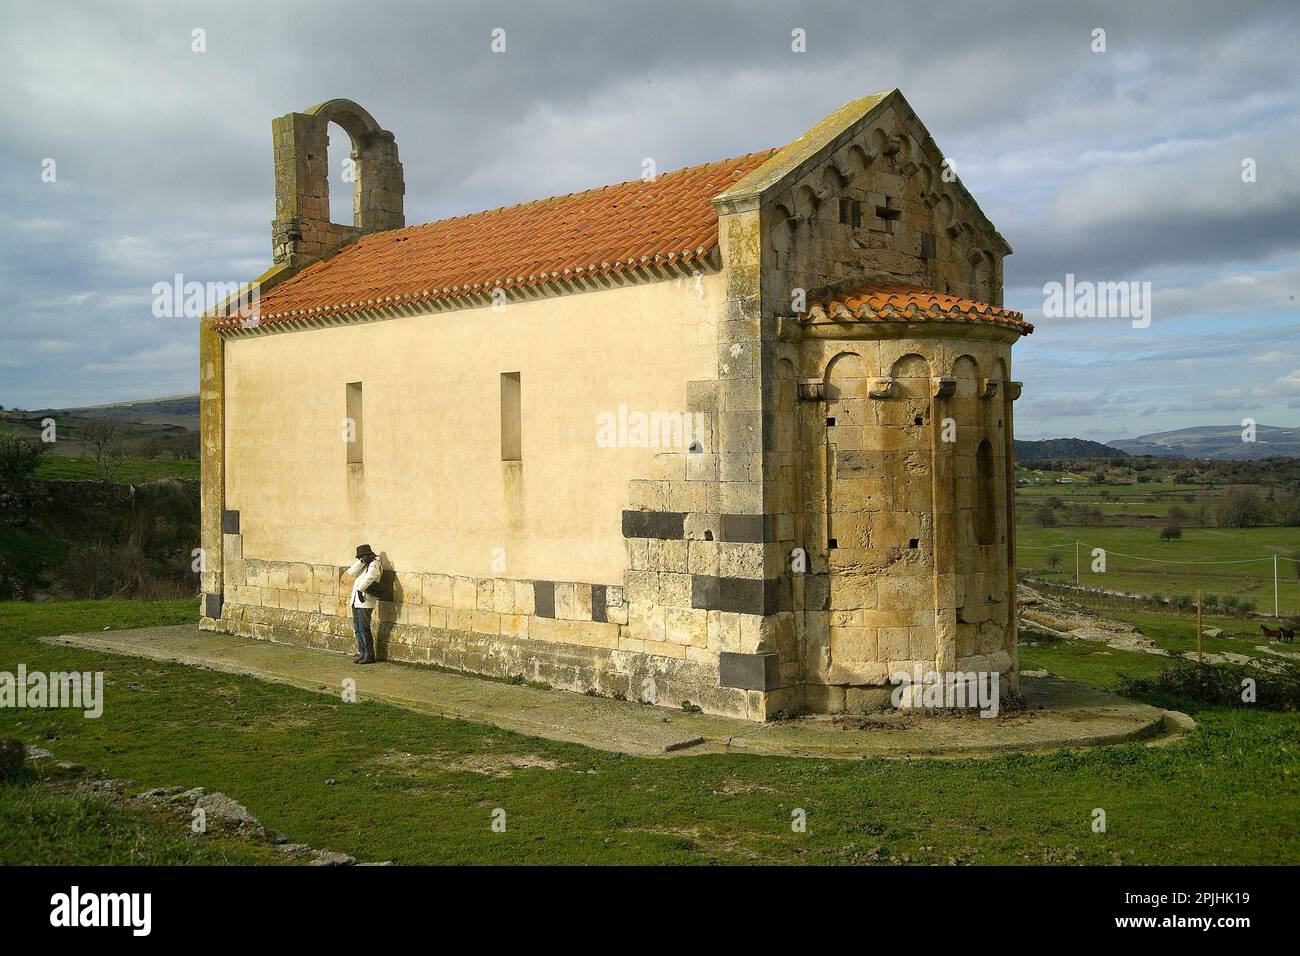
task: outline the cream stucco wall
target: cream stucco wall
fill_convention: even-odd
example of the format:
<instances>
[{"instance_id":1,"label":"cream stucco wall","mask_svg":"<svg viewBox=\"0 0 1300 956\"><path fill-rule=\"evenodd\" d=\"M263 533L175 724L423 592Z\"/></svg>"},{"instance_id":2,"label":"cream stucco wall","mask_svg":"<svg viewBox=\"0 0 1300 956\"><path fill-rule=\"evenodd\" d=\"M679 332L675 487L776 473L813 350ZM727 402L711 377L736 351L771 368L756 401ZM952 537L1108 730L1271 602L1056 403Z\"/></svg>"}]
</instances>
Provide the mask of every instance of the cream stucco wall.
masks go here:
<instances>
[{"instance_id":1,"label":"cream stucco wall","mask_svg":"<svg viewBox=\"0 0 1300 956\"><path fill-rule=\"evenodd\" d=\"M655 448L605 448L597 446L597 416L626 404L631 411L685 412L687 381L717 379L716 322L723 298L722 276L712 275L510 303L499 312L487 307L291 332L264 332L228 338L225 351L226 508L240 511L244 558L345 565L358 542L369 541L397 569L481 576L581 581L620 585L628 563L620 516L628 504L628 480L656 475ZM520 372L522 385L522 463L500 461L500 373ZM363 464L349 467L343 437L346 382L363 383ZM494 549L502 549L506 566L493 566Z\"/></svg>"}]
</instances>

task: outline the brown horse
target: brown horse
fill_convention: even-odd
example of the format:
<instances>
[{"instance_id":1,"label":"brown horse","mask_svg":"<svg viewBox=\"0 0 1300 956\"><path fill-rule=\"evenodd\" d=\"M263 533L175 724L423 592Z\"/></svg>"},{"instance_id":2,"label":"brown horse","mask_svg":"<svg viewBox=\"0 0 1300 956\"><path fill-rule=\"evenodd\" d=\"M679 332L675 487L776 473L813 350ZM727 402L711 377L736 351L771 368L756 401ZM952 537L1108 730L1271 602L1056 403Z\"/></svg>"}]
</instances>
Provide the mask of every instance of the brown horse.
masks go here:
<instances>
[{"instance_id":1,"label":"brown horse","mask_svg":"<svg viewBox=\"0 0 1300 956\"><path fill-rule=\"evenodd\" d=\"M1281 628L1277 629L1272 629L1261 624L1261 631L1266 638L1270 640L1276 640L1282 637L1283 632Z\"/></svg>"},{"instance_id":2,"label":"brown horse","mask_svg":"<svg viewBox=\"0 0 1300 956\"><path fill-rule=\"evenodd\" d=\"M1295 632L1291 627L1280 627L1279 629L1283 643L1293 643Z\"/></svg>"}]
</instances>

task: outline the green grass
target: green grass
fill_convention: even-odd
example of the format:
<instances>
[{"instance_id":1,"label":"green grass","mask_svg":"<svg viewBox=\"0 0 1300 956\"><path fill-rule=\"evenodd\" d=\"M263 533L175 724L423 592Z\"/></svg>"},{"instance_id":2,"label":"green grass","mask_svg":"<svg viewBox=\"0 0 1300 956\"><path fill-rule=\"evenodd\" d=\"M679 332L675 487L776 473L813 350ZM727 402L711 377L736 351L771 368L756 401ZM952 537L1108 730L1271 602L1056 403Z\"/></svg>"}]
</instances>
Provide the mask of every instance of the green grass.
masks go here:
<instances>
[{"instance_id":1,"label":"green grass","mask_svg":"<svg viewBox=\"0 0 1300 956\"><path fill-rule=\"evenodd\" d=\"M201 474L198 460L168 459L127 459L113 479L114 483L129 484L166 478L198 479ZM99 480L99 472L93 459L53 455L44 455L34 473L36 479Z\"/></svg>"},{"instance_id":2,"label":"green grass","mask_svg":"<svg viewBox=\"0 0 1300 956\"><path fill-rule=\"evenodd\" d=\"M51 865L252 865L284 862L271 847L252 845L215 835L191 836L176 821L113 806L101 799L49 792L33 786L0 784L0 862Z\"/></svg>"},{"instance_id":3,"label":"green grass","mask_svg":"<svg viewBox=\"0 0 1300 956\"><path fill-rule=\"evenodd\" d=\"M1038 483L1018 486L1017 492L1034 497L1050 497L1054 495L1064 498L1096 499L1104 491L1113 496L1135 496L1164 495L1180 498L1184 495L1201 496L1221 493L1226 488L1221 484L1164 482L1128 483L1106 482L1098 483L1090 480L1060 483L1039 476Z\"/></svg>"},{"instance_id":4,"label":"green grass","mask_svg":"<svg viewBox=\"0 0 1300 956\"><path fill-rule=\"evenodd\" d=\"M1143 636L1152 639L1158 647L1191 655L1197 651L1195 611L1180 611L1143 606L1118 598L1067 592L1068 600L1107 620L1119 620L1137 627ZM1265 647L1268 654L1290 652L1300 645L1270 645L1260 631L1261 620L1239 616L1235 617L1216 614L1203 614L1202 621L1203 630L1218 628L1223 633L1218 636L1202 635L1201 649L1206 652L1243 654L1257 659L1265 656L1258 648ZM1032 621L1033 609L1027 607L1026 612Z\"/></svg>"},{"instance_id":5,"label":"green grass","mask_svg":"<svg viewBox=\"0 0 1300 956\"><path fill-rule=\"evenodd\" d=\"M1053 528L1021 527L1017 529L1017 567L1071 584L1075 562L1074 541L1080 541L1080 585L1168 597L1178 594L1194 594L1197 589L1220 596L1231 595L1256 602L1258 611L1273 611L1273 553L1288 556L1300 547L1300 527L1242 528L1184 528L1181 540L1161 541L1155 527L1059 527ZM1300 613L1300 579L1292 562L1279 561L1279 603L1282 614ZM1106 573L1091 572L1091 549L1096 546L1107 550ZM1062 565L1056 572L1048 571L1047 559L1052 552L1060 556ZM1219 563L1181 564L1176 562L1227 562L1245 558L1256 559L1252 563L1234 564Z\"/></svg>"},{"instance_id":6,"label":"green grass","mask_svg":"<svg viewBox=\"0 0 1300 956\"><path fill-rule=\"evenodd\" d=\"M734 754L644 760L414 713L371 702L345 704L336 698L238 676L41 644L37 635L192 620L192 601L146 604L83 602L55 605L0 604L0 669L105 670L107 706L98 721L64 711L0 710L0 729L71 760L137 781L140 786L201 786L225 792L292 839L374 860L425 863L858 863L905 856L913 862L1034 863L1300 863L1298 757L1295 716L1199 708L1200 729L1191 739L1163 749L1128 745L1090 752L1008 756L985 760L831 761ZM1044 666L1095 684L1112 686L1119 669L1159 665L1151 656L1100 652L1093 646L1025 648L1024 667ZM0 840L0 863L104 859L104 850L79 844L59 823L55 808L46 827L20 845ZM1091 833L1091 811L1106 808L1109 832ZM808 832L791 832L791 810L807 811ZM506 833L489 828L493 808L507 811ZM10 792L0 802L11 809L24 796ZM544 765L512 770L510 760Z\"/></svg>"}]
</instances>

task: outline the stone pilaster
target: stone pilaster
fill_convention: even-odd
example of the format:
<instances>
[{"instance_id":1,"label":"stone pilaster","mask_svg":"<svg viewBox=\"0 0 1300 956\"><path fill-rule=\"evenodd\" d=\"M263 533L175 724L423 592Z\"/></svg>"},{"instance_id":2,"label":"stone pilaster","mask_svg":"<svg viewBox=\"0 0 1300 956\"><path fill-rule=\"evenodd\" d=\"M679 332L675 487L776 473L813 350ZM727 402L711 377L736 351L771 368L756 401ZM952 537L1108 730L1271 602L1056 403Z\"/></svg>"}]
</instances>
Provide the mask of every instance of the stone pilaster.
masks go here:
<instances>
[{"instance_id":1,"label":"stone pilaster","mask_svg":"<svg viewBox=\"0 0 1300 956\"><path fill-rule=\"evenodd\" d=\"M225 508L224 447L225 425L225 396L224 341L213 329L211 319L205 317L201 320L199 348L200 377L201 551L200 589L202 596L201 618L212 619L220 616L220 605L223 592L223 512Z\"/></svg>"}]
</instances>

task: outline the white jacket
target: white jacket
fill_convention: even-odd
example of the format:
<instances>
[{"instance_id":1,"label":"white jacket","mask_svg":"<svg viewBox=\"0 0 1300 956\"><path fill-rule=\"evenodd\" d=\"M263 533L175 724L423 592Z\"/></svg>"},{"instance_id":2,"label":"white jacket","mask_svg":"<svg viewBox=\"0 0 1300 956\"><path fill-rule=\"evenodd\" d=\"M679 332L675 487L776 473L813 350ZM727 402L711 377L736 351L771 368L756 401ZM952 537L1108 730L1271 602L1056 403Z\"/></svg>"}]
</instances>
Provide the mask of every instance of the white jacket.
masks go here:
<instances>
[{"instance_id":1,"label":"white jacket","mask_svg":"<svg viewBox=\"0 0 1300 956\"><path fill-rule=\"evenodd\" d=\"M382 574L381 559L377 557L367 565L363 566L363 562L359 559L347 570L346 574L354 579L353 588L349 606L373 609L377 607L377 600L371 595L365 593L365 589L369 587L379 580Z\"/></svg>"}]
</instances>

